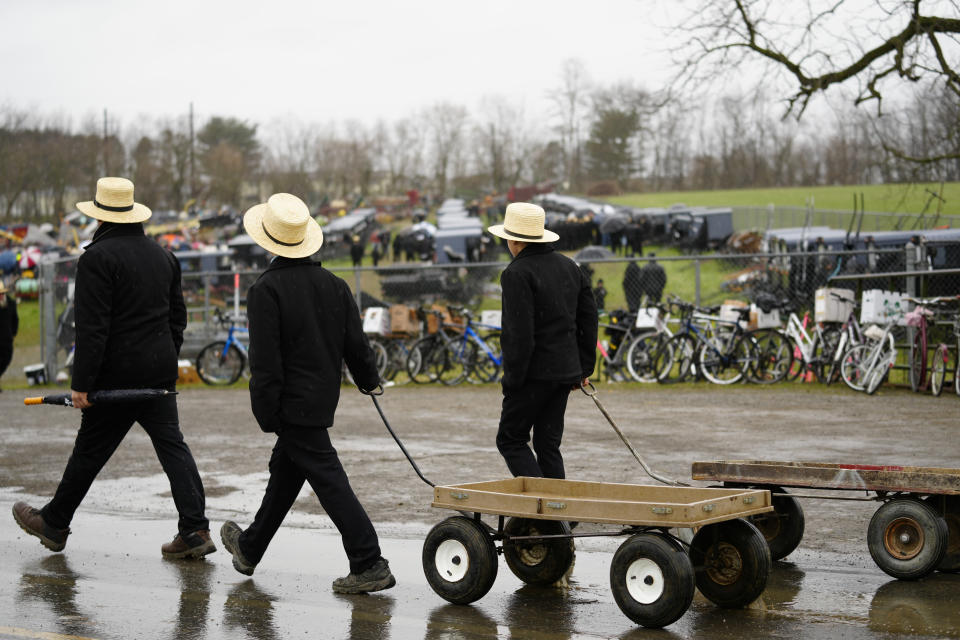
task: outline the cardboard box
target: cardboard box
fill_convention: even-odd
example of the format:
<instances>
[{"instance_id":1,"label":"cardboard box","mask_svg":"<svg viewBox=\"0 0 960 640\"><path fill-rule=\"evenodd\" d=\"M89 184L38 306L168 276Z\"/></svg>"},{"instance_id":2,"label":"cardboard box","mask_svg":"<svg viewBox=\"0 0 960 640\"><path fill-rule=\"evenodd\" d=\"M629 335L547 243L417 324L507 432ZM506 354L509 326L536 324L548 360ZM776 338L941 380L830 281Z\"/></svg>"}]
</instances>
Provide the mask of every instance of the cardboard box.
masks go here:
<instances>
[{"instance_id":1,"label":"cardboard box","mask_svg":"<svg viewBox=\"0 0 960 640\"><path fill-rule=\"evenodd\" d=\"M388 309L383 307L369 307L364 311L363 320L363 331L368 334L383 335L390 333L390 315Z\"/></svg>"},{"instance_id":2,"label":"cardboard box","mask_svg":"<svg viewBox=\"0 0 960 640\"><path fill-rule=\"evenodd\" d=\"M194 363L186 359L178 360L178 375L177 384L187 384L200 382Z\"/></svg>"},{"instance_id":3,"label":"cardboard box","mask_svg":"<svg viewBox=\"0 0 960 640\"><path fill-rule=\"evenodd\" d=\"M833 288L822 288L815 291L815 321L819 323L824 322L846 322L850 314L854 309L854 293L851 289ZM837 296L843 297L842 301Z\"/></svg>"},{"instance_id":4,"label":"cardboard box","mask_svg":"<svg viewBox=\"0 0 960 640\"><path fill-rule=\"evenodd\" d=\"M389 313L389 326L391 334L417 334L420 330L420 324L416 315L416 310L405 305L391 305Z\"/></svg>"}]
</instances>

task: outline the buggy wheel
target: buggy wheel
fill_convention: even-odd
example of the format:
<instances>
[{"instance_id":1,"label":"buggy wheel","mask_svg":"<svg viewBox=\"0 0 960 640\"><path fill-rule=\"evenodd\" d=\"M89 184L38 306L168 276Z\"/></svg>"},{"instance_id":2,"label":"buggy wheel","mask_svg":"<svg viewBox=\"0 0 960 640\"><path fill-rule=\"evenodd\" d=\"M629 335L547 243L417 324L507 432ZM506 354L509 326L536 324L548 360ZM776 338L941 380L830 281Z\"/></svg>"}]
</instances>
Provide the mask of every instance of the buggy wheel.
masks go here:
<instances>
[{"instance_id":1,"label":"buggy wheel","mask_svg":"<svg viewBox=\"0 0 960 640\"><path fill-rule=\"evenodd\" d=\"M772 496L773 512L754 515L747 518L761 533L765 539L770 550L771 560L775 561L786 557L798 546L803 536L805 525L804 515L798 499L787 496ZM757 486L753 488L768 489L772 493L785 493L783 488L776 486Z\"/></svg>"},{"instance_id":2,"label":"buggy wheel","mask_svg":"<svg viewBox=\"0 0 960 640\"><path fill-rule=\"evenodd\" d=\"M243 355L235 345L231 344L228 349L226 342L218 341L205 346L198 355L196 365L198 375L207 385L230 385L237 381L244 369L245 361Z\"/></svg>"},{"instance_id":3,"label":"buggy wheel","mask_svg":"<svg viewBox=\"0 0 960 640\"><path fill-rule=\"evenodd\" d=\"M690 606L695 592L694 572L690 560L679 545L662 534L648 532L631 536L620 546L614 555L610 570L611 591L617 604L623 613L634 622L647 628L659 628L669 625L681 617Z\"/></svg>"},{"instance_id":4,"label":"buggy wheel","mask_svg":"<svg viewBox=\"0 0 960 640\"><path fill-rule=\"evenodd\" d=\"M771 566L771 555L765 539L757 528L745 520L739 518L704 526L698 531L690 545L690 558L695 570L696 585L704 596L719 606L726 608L741 608L747 606L763 593Z\"/></svg>"},{"instance_id":5,"label":"buggy wheel","mask_svg":"<svg viewBox=\"0 0 960 640\"><path fill-rule=\"evenodd\" d=\"M436 524L426 536L422 553L422 564L427 581L435 592L447 601L457 604L469 604L484 596L493 585L497 574L497 555L493 541L481 524L463 516L455 516Z\"/></svg>"},{"instance_id":6,"label":"buggy wheel","mask_svg":"<svg viewBox=\"0 0 960 640\"><path fill-rule=\"evenodd\" d=\"M948 361L948 350L946 344L939 344L934 353L931 369L930 383L931 391L934 396L940 396L942 392Z\"/></svg>"},{"instance_id":7,"label":"buggy wheel","mask_svg":"<svg viewBox=\"0 0 960 640\"><path fill-rule=\"evenodd\" d=\"M889 575L902 580L913 580L921 578L934 571L943 559L948 545L948 524L927 502L911 498L899 498L885 503L875 512L868 526L867 541L871 556L879 568Z\"/></svg>"},{"instance_id":8,"label":"buggy wheel","mask_svg":"<svg viewBox=\"0 0 960 640\"><path fill-rule=\"evenodd\" d=\"M508 567L519 579L528 584L543 586L552 585L563 577L573 564L575 557L573 538L559 538L524 541L511 541L507 536L502 545L504 558ZM558 535L565 532L562 524L558 521L540 520L510 517L504 527L504 533L508 536Z\"/></svg>"}]
</instances>

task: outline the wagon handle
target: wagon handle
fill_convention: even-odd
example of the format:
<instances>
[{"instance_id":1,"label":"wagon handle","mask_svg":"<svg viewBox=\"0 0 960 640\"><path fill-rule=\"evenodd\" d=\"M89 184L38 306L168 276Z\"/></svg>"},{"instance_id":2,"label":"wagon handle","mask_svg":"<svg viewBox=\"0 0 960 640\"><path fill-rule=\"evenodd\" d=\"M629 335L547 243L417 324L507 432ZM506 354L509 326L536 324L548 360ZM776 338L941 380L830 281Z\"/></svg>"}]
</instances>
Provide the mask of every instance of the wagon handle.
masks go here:
<instances>
[{"instance_id":1,"label":"wagon handle","mask_svg":"<svg viewBox=\"0 0 960 640\"><path fill-rule=\"evenodd\" d=\"M581 385L581 391L593 400L599 410L620 438L648 476L664 484L673 486L684 487L688 487L693 486L683 482L675 480L657 473L651 469L638 453L630 441L620 429L597 397L597 390L590 381L585 385ZM590 391L586 391L589 386Z\"/></svg>"},{"instance_id":2,"label":"wagon handle","mask_svg":"<svg viewBox=\"0 0 960 640\"><path fill-rule=\"evenodd\" d=\"M368 390L359 389L361 393L371 396L370 397L383 395L384 391L382 384L378 383L377 386L372 389Z\"/></svg>"},{"instance_id":3,"label":"wagon handle","mask_svg":"<svg viewBox=\"0 0 960 640\"><path fill-rule=\"evenodd\" d=\"M385 426L421 480L431 487L437 486L424 476L416 463L410 455L403 444L390 425L384 413L381 408L376 396L382 395L383 391L382 386L378 385L379 393L374 393L375 390L368 392Z\"/></svg>"}]
</instances>

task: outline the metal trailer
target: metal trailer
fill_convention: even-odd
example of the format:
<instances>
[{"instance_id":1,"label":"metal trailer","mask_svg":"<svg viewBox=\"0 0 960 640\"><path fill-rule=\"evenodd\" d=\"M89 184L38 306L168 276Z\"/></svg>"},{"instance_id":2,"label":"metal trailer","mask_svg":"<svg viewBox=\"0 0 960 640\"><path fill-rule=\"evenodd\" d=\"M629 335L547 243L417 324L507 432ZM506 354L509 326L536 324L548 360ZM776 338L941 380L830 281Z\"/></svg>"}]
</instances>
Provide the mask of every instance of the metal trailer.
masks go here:
<instances>
[{"instance_id":1,"label":"metal trailer","mask_svg":"<svg viewBox=\"0 0 960 640\"><path fill-rule=\"evenodd\" d=\"M870 555L881 570L900 580L920 579L936 570L960 573L960 469L913 467L908 466L738 460L692 463L693 480L720 481L726 487L748 487L768 489L773 495L774 514L750 518L767 539L773 560L783 558L796 548L803 536L804 516L797 498L845 499L883 502L869 521L867 542ZM867 497L849 497L818 494L786 493L784 487L832 490L851 490L867 492Z\"/></svg>"},{"instance_id":2,"label":"metal trailer","mask_svg":"<svg viewBox=\"0 0 960 640\"><path fill-rule=\"evenodd\" d=\"M427 581L436 593L453 604L470 604L485 595L495 582L498 566L497 554L502 554L510 570L526 584L551 585L561 579L573 565L575 537L628 536L613 556L610 573L611 587L615 601L626 616L643 627L660 628L678 620L690 606L696 588L716 605L728 608L744 607L759 597L765 587L772 559L762 533L744 518L773 511L770 492L761 490L653 486L523 477L509 479L434 487L432 506L461 512L435 525L424 540L422 562ZM568 522L590 522L620 526L617 530L573 534ZM689 544L668 532L673 528L697 528ZM499 516L496 529L481 521L481 513Z\"/></svg>"}]
</instances>

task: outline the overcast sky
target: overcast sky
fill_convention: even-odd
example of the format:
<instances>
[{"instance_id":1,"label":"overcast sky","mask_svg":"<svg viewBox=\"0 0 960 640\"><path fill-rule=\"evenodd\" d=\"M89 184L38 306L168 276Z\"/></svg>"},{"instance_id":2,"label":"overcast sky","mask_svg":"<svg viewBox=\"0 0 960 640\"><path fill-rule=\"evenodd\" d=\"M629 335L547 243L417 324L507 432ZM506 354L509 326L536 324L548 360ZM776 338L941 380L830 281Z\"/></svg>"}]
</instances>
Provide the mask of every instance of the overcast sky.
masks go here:
<instances>
[{"instance_id":1,"label":"overcast sky","mask_svg":"<svg viewBox=\"0 0 960 640\"><path fill-rule=\"evenodd\" d=\"M189 0L151 2L94 0L2 0L0 10L0 104L71 116L74 122L107 109L127 127L147 116L175 116L186 113L190 101L200 116L229 115L263 124L289 116L304 122L396 119L439 101L457 102L474 111L483 95L500 95L523 107L528 117L547 112L546 92L559 85L561 64L567 58L580 58L593 79L605 84L625 79L655 89L666 79L667 16L670 3L651 0L541 0L465 2L455 0L304 2L274 0L253 2Z\"/></svg>"}]
</instances>

